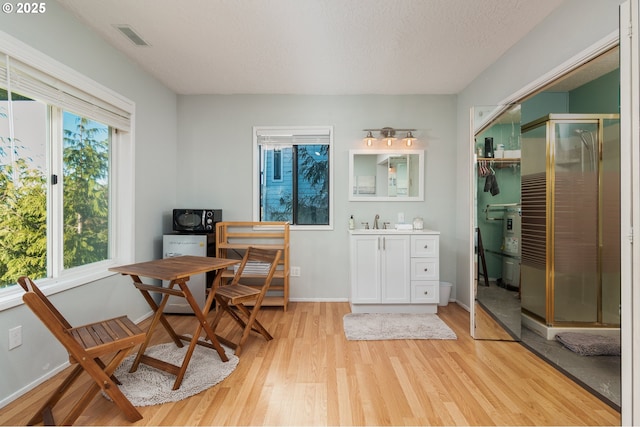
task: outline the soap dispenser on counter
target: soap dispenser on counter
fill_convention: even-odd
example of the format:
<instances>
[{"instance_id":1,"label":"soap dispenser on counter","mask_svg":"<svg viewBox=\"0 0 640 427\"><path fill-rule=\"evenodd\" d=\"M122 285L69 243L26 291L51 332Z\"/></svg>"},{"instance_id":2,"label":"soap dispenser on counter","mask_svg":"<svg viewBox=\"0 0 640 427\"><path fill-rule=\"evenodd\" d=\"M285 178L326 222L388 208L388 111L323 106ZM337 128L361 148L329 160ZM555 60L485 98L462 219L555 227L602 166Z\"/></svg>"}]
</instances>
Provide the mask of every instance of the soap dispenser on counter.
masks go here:
<instances>
[{"instance_id":1,"label":"soap dispenser on counter","mask_svg":"<svg viewBox=\"0 0 640 427\"><path fill-rule=\"evenodd\" d=\"M349 219L349 230L354 230L355 228L355 221L353 215L351 215Z\"/></svg>"}]
</instances>

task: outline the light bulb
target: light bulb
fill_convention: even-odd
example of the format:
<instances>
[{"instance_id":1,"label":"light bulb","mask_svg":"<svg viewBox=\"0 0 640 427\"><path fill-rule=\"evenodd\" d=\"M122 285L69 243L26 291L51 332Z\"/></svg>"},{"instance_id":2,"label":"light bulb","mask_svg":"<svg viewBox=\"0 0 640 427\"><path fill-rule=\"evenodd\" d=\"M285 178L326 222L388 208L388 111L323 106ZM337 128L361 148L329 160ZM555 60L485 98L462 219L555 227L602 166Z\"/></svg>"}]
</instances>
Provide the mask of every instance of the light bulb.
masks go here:
<instances>
[{"instance_id":1,"label":"light bulb","mask_svg":"<svg viewBox=\"0 0 640 427\"><path fill-rule=\"evenodd\" d=\"M375 137L372 134L370 130L365 138L365 140L368 147L372 146L374 141L375 141Z\"/></svg>"},{"instance_id":2,"label":"light bulb","mask_svg":"<svg viewBox=\"0 0 640 427\"><path fill-rule=\"evenodd\" d=\"M413 145L413 141L416 139L413 136L411 131L410 130L407 134L406 138L404 140L407 147L411 147Z\"/></svg>"}]
</instances>

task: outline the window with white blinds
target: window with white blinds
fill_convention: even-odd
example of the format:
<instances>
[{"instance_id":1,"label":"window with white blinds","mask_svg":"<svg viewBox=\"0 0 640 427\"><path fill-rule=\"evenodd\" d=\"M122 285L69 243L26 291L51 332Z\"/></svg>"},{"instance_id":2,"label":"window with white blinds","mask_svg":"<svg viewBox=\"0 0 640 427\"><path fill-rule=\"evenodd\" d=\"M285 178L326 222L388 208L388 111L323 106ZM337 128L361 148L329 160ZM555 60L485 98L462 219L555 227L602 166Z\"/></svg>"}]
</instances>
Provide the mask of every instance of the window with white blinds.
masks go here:
<instances>
[{"instance_id":1,"label":"window with white blinds","mask_svg":"<svg viewBox=\"0 0 640 427\"><path fill-rule=\"evenodd\" d=\"M15 282L20 275L30 275L47 292L57 292L110 276L109 266L133 262L134 194L134 137L132 133L135 110L134 103L44 54L0 31L0 231L0 306L1 310L21 304L21 292Z\"/></svg>"},{"instance_id":2,"label":"window with white blinds","mask_svg":"<svg viewBox=\"0 0 640 427\"><path fill-rule=\"evenodd\" d=\"M332 147L333 129L330 125L317 127L254 127L254 221L287 221L294 227L325 229L333 227L333 178L332 163L333 151Z\"/></svg>"}]
</instances>

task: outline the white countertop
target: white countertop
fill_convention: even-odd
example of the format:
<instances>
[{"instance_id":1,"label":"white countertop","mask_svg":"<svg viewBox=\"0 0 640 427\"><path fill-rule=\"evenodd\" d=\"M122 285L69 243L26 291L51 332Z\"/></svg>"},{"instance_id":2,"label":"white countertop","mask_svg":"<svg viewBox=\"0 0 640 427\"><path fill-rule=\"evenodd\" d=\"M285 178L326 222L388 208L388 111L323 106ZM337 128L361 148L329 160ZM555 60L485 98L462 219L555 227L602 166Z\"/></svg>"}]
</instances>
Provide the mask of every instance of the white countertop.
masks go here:
<instances>
[{"instance_id":1,"label":"white countertop","mask_svg":"<svg viewBox=\"0 0 640 427\"><path fill-rule=\"evenodd\" d=\"M390 229L359 229L349 230L349 233L353 235L381 234L398 234L421 235L438 235L441 233L439 231L429 230L430 229L416 230L399 230L392 228Z\"/></svg>"}]
</instances>

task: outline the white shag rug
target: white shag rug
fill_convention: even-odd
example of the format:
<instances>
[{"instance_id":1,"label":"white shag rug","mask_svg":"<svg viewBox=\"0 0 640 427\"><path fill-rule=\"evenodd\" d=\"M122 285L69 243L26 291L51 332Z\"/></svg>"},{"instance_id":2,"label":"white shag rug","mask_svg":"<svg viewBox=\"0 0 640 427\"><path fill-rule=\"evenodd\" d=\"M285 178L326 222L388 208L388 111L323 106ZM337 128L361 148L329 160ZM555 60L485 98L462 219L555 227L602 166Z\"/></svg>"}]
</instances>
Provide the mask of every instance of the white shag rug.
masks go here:
<instances>
[{"instance_id":1,"label":"white shag rug","mask_svg":"<svg viewBox=\"0 0 640 427\"><path fill-rule=\"evenodd\" d=\"M456 334L435 314L386 313L351 313L345 315L343 319L344 330L347 340L383 340L406 339L428 339L451 340L457 339Z\"/></svg>"},{"instance_id":2,"label":"white shag rug","mask_svg":"<svg viewBox=\"0 0 640 427\"><path fill-rule=\"evenodd\" d=\"M130 373L129 371L136 354L128 355L116 370L114 374L122 384L118 387L134 406L149 406L169 402L176 402L199 393L222 381L233 372L239 361L238 357L228 347L222 346L228 358L228 362L222 362L217 352L213 349L197 344L180 387L176 390L172 390L176 377L168 373L140 363L136 372ZM145 354L152 357L168 362L177 366L181 365L188 346L188 342L180 349L172 342L147 348Z\"/></svg>"}]
</instances>

